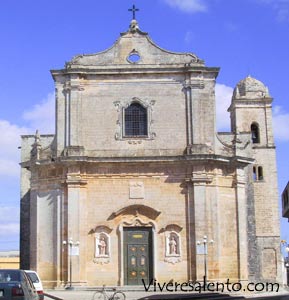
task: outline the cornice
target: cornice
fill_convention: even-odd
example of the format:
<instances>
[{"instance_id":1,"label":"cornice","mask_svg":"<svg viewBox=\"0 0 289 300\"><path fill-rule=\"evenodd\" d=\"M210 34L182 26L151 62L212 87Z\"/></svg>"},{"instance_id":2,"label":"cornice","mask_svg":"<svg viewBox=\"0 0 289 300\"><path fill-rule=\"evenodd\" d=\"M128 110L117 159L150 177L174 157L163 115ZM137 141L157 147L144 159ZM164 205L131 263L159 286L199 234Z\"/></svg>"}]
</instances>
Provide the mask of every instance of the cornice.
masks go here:
<instances>
[{"instance_id":1,"label":"cornice","mask_svg":"<svg viewBox=\"0 0 289 300\"><path fill-rule=\"evenodd\" d=\"M192 73L197 72L210 73L214 73L215 78L217 76L220 68L214 67L196 66L192 66L188 67L183 64L177 64L173 65L124 65L102 66L92 66L74 65L73 67L64 69L50 71L53 77L57 76L61 76L71 74L86 74L91 75L95 74L100 75L111 75L130 74L154 74L158 73L162 74L171 73Z\"/></svg>"},{"instance_id":2,"label":"cornice","mask_svg":"<svg viewBox=\"0 0 289 300\"><path fill-rule=\"evenodd\" d=\"M127 157L100 157L78 156L62 156L58 157L53 161L45 159L46 160L38 160L36 165L29 161L23 162L20 164L22 168L26 168L29 169L37 165L37 168L46 167L53 164L58 165L70 166L76 163L151 163L149 162L158 163L180 163L184 162L201 163L231 164L244 165L248 165L253 163L254 159L246 157L236 156L229 157L220 155L210 154L195 154L191 155L167 156Z\"/></svg>"},{"instance_id":3,"label":"cornice","mask_svg":"<svg viewBox=\"0 0 289 300\"><path fill-rule=\"evenodd\" d=\"M74 156L58 157L57 163L65 163L70 164L76 162L80 162L95 163L93 162L101 163L105 162L106 163L123 163L156 162L162 163L163 162L213 162L225 164L229 164L233 162L241 162L247 164L251 163L255 160L245 157L238 157L240 156L232 157L228 157L220 155L208 154L195 154L193 155L167 156L163 156L131 157L98 157L78 156Z\"/></svg>"}]
</instances>

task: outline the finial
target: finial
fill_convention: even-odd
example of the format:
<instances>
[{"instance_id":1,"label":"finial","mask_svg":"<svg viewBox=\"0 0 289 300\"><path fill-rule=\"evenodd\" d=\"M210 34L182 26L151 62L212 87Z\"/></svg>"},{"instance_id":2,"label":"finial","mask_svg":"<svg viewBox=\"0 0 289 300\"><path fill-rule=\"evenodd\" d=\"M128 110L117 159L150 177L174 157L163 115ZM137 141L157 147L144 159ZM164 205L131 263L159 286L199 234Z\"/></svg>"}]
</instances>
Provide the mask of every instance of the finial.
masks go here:
<instances>
[{"instance_id":1,"label":"finial","mask_svg":"<svg viewBox=\"0 0 289 300\"><path fill-rule=\"evenodd\" d=\"M31 158L35 160L39 160L40 158L40 151L42 147L41 146L40 139L40 135L38 130L37 129L34 137L34 143L32 144L31 157Z\"/></svg>"},{"instance_id":2,"label":"finial","mask_svg":"<svg viewBox=\"0 0 289 300\"><path fill-rule=\"evenodd\" d=\"M136 8L134 4L131 9L128 9L128 11L131 11L133 15L133 20L135 20L135 12L140 10Z\"/></svg>"},{"instance_id":3,"label":"finial","mask_svg":"<svg viewBox=\"0 0 289 300\"><path fill-rule=\"evenodd\" d=\"M133 33L134 33L139 29L138 22L134 19L133 19L130 24L129 31Z\"/></svg>"},{"instance_id":4,"label":"finial","mask_svg":"<svg viewBox=\"0 0 289 300\"><path fill-rule=\"evenodd\" d=\"M37 128L35 135L35 143L39 143L40 141L40 135L38 130Z\"/></svg>"}]
</instances>

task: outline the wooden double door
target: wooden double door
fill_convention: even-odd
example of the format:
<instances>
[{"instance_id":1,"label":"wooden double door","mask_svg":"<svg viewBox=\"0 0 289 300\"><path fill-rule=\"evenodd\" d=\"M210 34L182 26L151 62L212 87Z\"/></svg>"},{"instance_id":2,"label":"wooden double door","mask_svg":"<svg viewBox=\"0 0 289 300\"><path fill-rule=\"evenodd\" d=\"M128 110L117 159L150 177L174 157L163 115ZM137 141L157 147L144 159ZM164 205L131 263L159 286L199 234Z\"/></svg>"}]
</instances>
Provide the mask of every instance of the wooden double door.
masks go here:
<instances>
[{"instance_id":1,"label":"wooden double door","mask_svg":"<svg viewBox=\"0 0 289 300\"><path fill-rule=\"evenodd\" d=\"M152 228L148 227L128 227L124 229L124 285L139 285L148 284L153 277L153 253L152 232Z\"/></svg>"}]
</instances>

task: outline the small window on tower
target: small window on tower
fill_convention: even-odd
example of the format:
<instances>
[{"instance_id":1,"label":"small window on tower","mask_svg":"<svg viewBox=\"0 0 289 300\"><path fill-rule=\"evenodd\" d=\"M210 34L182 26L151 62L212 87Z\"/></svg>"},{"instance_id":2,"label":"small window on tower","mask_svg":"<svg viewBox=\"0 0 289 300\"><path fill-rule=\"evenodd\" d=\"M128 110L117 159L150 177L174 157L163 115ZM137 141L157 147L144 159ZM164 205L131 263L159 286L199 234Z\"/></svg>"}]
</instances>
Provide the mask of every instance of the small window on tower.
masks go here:
<instances>
[{"instance_id":1,"label":"small window on tower","mask_svg":"<svg viewBox=\"0 0 289 300\"><path fill-rule=\"evenodd\" d=\"M257 171L255 165L253 168L253 180L256 181L257 179Z\"/></svg>"},{"instance_id":2,"label":"small window on tower","mask_svg":"<svg viewBox=\"0 0 289 300\"><path fill-rule=\"evenodd\" d=\"M263 180L263 169L260 165L258 168L258 180Z\"/></svg>"},{"instance_id":3,"label":"small window on tower","mask_svg":"<svg viewBox=\"0 0 289 300\"><path fill-rule=\"evenodd\" d=\"M252 142L255 143L260 143L260 139L259 128L258 124L254 123L251 126L251 134Z\"/></svg>"},{"instance_id":4,"label":"small window on tower","mask_svg":"<svg viewBox=\"0 0 289 300\"><path fill-rule=\"evenodd\" d=\"M262 181L264 180L263 171L263 167L261 166L253 166L253 180L256 181Z\"/></svg>"}]
</instances>

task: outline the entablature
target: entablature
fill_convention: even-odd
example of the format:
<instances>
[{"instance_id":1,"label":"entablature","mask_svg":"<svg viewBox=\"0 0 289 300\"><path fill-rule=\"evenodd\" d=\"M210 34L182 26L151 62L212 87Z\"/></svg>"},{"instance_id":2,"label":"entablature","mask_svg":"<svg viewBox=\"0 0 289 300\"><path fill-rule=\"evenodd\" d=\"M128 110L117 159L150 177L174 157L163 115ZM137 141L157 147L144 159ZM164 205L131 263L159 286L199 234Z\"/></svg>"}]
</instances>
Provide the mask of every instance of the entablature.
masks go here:
<instances>
[{"instance_id":1,"label":"entablature","mask_svg":"<svg viewBox=\"0 0 289 300\"><path fill-rule=\"evenodd\" d=\"M193 155L168 156L128 157L99 157L77 156L60 156L56 158L52 161L47 159L43 160L38 160L37 163L32 164L30 161L23 162L19 165L24 168L35 166L39 168L42 166L48 166L52 164L57 164L71 165L71 163L143 163L147 162L160 163L166 162L175 163L181 162L204 163L229 164L237 164L246 165L254 163L254 159L246 157L236 156L232 157L228 157L219 155L209 154L195 154Z\"/></svg>"},{"instance_id":2,"label":"entablature","mask_svg":"<svg viewBox=\"0 0 289 300\"><path fill-rule=\"evenodd\" d=\"M138 74L142 75L147 74L167 74L171 73L176 74L180 74L191 73L192 75L201 73L206 74L211 73L215 76L212 77L217 77L220 68L216 67L212 67L192 66L189 67L183 64L172 64L163 66L161 65L137 65L129 66L124 65L102 66L86 66L76 65L70 68L63 69L57 70L51 70L51 73L55 81L57 76L77 74L82 75L119 75L119 76L127 74Z\"/></svg>"}]
</instances>

